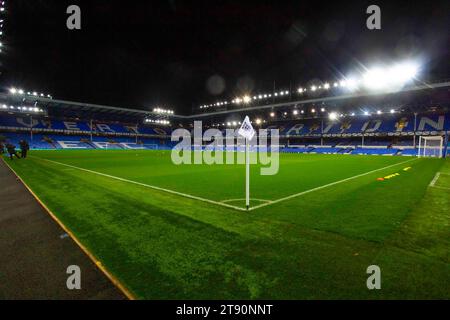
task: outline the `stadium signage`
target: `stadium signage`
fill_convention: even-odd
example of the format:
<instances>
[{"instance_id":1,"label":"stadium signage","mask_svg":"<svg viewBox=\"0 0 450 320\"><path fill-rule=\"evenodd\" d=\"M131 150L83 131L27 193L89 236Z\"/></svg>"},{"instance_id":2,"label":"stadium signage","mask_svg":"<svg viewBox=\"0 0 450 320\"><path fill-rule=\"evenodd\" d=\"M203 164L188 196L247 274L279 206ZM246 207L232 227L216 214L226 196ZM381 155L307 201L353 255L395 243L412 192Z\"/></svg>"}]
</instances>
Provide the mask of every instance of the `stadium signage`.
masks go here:
<instances>
[{"instance_id":1,"label":"stadium signage","mask_svg":"<svg viewBox=\"0 0 450 320\"><path fill-rule=\"evenodd\" d=\"M205 164L211 165L216 164L222 164L229 165L246 163L245 154L246 142L246 138L237 134L237 130L233 129L225 129L225 136L222 131L217 129L209 129L203 132L202 125L202 121L195 121L192 133L185 129L177 129L172 132L171 139L172 142L178 142L172 150L171 158L173 163L177 165L186 164L190 165ZM250 151L250 164L261 164L260 175L274 175L278 173L279 167L279 130L273 129L260 129L248 142ZM231 151L238 151L235 153Z\"/></svg>"}]
</instances>

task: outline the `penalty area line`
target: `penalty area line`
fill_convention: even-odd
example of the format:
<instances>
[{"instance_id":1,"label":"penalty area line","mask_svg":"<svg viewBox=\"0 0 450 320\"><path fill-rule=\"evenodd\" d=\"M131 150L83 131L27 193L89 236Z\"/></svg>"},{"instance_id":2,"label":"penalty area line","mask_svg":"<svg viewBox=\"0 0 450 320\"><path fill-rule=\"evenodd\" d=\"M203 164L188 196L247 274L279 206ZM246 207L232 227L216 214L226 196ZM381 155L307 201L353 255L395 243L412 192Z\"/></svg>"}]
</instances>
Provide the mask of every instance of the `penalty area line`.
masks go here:
<instances>
[{"instance_id":1,"label":"penalty area line","mask_svg":"<svg viewBox=\"0 0 450 320\"><path fill-rule=\"evenodd\" d=\"M323 189L342 183L361 177L380 171L396 166L397 166L414 161L419 160L416 158L405 161L401 162L381 168L377 169L364 173L347 178L327 184L298 193L294 194L275 200L271 201L270 203L266 203L255 206L250 208L249 211L255 210L264 207L285 201L316 191Z\"/></svg>"},{"instance_id":2,"label":"penalty area line","mask_svg":"<svg viewBox=\"0 0 450 320\"><path fill-rule=\"evenodd\" d=\"M240 211L244 211L247 212L247 209L235 206L225 203L218 202L213 200L203 198L188 194L183 193L176 191L155 186L126 179L87 169L67 164L47 159L34 156L30 156L30 157L44 161L75 169L82 171L113 179L120 181L145 187L159 191L168 193L180 196L187 198L204 202Z\"/></svg>"},{"instance_id":3,"label":"penalty area line","mask_svg":"<svg viewBox=\"0 0 450 320\"><path fill-rule=\"evenodd\" d=\"M434 187L436 183L439 178L441 173L439 172L437 172L435 176L432 181L431 181L429 185L430 187Z\"/></svg>"}]
</instances>

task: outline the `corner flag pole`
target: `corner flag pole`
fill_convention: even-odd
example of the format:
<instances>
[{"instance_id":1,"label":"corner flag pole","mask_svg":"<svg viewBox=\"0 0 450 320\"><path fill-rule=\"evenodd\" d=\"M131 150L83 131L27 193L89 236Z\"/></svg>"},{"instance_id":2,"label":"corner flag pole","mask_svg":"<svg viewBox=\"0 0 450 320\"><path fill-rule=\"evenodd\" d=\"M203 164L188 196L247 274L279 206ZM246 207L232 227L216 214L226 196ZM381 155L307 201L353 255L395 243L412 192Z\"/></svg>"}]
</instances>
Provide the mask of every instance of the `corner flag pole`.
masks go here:
<instances>
[{"instance_id":1,"label":"corner flag pole","mask_svg":"<svg viewBox=\"0 0 450 320\"><path fill-rule=\"evenodd\" d=\"M250 204L250 160L249 145L247 137L245 140L246 142L246 206L247 210L249 210Z\"/></svg>"},{"instance_id":2,"label":"corner flag pole","mask_svg":"<svg viewBox=\"0 0 450 320\"><path fill-rule=\"evenodd\" d=\"M246 158L245 162L246 166L246 184L245 188L246 194L246 207L248 211L250 208L250 154L249 141L254 137L256 133L251 124L251 122L248 116L246 116L239 130L238 131L238 135L245 138L245 158Z\"/></svg>"}]
</instances>

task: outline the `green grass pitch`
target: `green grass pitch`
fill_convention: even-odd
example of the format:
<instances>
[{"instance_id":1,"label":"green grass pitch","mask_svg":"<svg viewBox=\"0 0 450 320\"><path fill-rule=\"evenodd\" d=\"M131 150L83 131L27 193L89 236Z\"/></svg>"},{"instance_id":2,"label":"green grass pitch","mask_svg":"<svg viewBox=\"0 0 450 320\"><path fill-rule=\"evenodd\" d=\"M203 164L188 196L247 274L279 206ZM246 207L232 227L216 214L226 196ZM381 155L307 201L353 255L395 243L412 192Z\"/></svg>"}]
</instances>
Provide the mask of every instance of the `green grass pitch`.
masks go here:
<instances>
[{"instance_id":1,"label":"green grass pitch","mask_svg":"<svg viewBox=\"0 0 450 320\"><path fill-rule=\"evenodd\" d=\"M270 204L248 212L220 205L224 203L241 209L244 204L244 165L173 165L168 151L110 151L33 151L27 160L7 161L40 198L103 264L114 275L139 298L154 299L408 299L424 298L450 299L450 285L450 161L437 159L419 159L404 157L289 154L280 154L280 170L276 176L260 176L257 164L251 167L251 191L252 205ZM377 264L381 269L381 290L368 290L366 268ZM433 187L429 186L438 171L442 173ZM315 188L315 190L284 200L279 200ZM400 174L383 181L376 180L395 173ZM338 181L343 181L324 188L318 188ZM158 190L149 186L170 190Z\"/></svg>"}]
</instances>

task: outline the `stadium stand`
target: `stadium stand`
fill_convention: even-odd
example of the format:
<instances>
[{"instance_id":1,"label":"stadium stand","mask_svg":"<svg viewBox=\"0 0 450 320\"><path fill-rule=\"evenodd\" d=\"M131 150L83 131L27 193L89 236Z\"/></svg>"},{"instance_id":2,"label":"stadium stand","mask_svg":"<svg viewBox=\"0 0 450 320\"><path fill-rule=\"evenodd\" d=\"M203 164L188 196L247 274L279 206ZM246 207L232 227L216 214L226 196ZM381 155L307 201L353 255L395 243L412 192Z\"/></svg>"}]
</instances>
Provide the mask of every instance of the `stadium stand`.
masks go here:
<instances>
[{"instance_id":1,"label":"stadium stand","mask_svg":"<svg viewBox=\"0 0 450 320\"><path fill-rule=\"evenodd\" d=\"M368 155L404 155L409 156L417 154L413 136L443 134L450 131L450 114L435 114L425 113L417 116L416 120L410 115L396 114L384 116L374 116L343 117L333 121L323 118L276 121L267 123L263 128L270 129L279 129L280 134L281 152ZM118 121L93 121L91 130L91 121L69 118L57 119L47 116L33 116L8 114L0 114L0 135L5 137L7 141L17 146L20 140L28 140L32 149L170 149L174 145L170 140L171 128L144 123L139 125L123 123Z\"/></svg>"}]
</instances>

